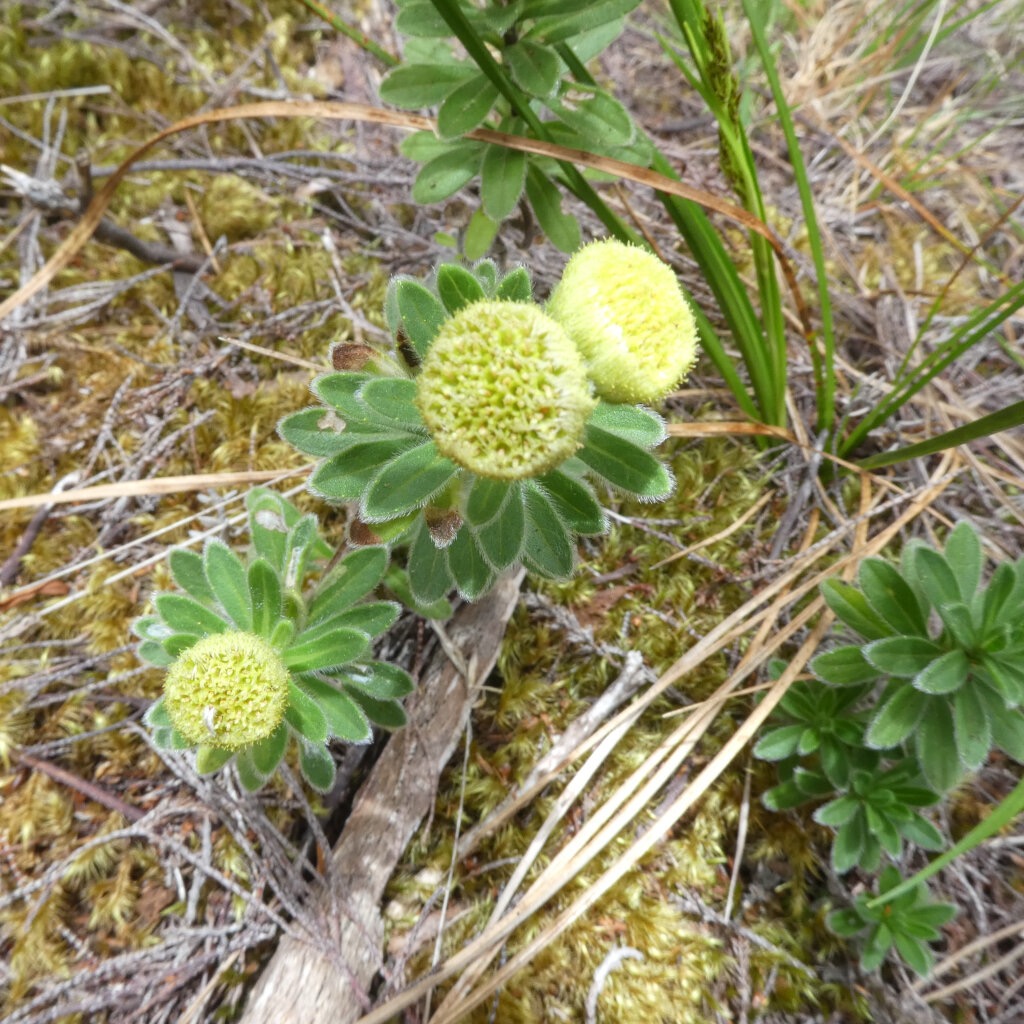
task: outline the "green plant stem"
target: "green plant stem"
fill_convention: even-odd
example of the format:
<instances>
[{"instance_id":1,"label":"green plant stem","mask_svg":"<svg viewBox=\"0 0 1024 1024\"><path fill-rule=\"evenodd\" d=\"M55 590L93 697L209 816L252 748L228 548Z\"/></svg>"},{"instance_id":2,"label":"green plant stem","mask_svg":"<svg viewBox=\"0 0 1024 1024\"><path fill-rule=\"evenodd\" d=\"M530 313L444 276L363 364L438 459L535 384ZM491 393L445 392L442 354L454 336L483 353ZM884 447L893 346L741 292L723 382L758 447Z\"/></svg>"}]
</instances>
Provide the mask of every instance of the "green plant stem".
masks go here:
<instances>
[{"instance_id":1,"label":"green plant stem","mask_svg":"<svg viewBox=\"0 0 1024 1024\"><path fill-rule=\"evenodd\" d=\"M383 48L358 29L338 17L315 0L298 0L302 4L329 24L333 28L353 41L362 48L376 57L388 68L396 67L400 62L396 56Z\"/></svg>"},{"instance_id":2,"label":"green plant stem","mask_svg":"<svg viewBox=\"0 0 1024 1024\"><path fill-rule=\"evenodd\" d=\"M834 401L835 374L834 369L835 336L827 274L822 243L810 184L790 111L765 34L758 5L751 0L741 0L774 98L780 125L786 138L791 165L801 199L807 235L817 278L823 352L819 354L812 343L810 348L816 381L817 397L817 431L834 431L835 406ZM784 339L781 358L785 359Z\"/></svg>"},{"instance_id":3,"label":"green plant stem","mask_svg":"<svg viewBox=\"0 0 1024 1024\"><path fill-rule=\"evenodd\" d=\"M495 59L455 0L429 0L449 26L476 64L508 101L515 112L529 127L538 140L552 141L543 125L530 105L529 99L518 89ZM567 187L594 212L608 230L620 241L640 245L644 243L639 235L631 230L604 202L578 169L570 161L558 160L559 166L564 175Z\"/></svg>"},{"instance_id":4,"label":"green plant stem","mask_svg":"<svg viewBox=\"0 0 1024 1024\"><path fill-rule=\"evenodd\" d=\"M988 816L951 848L928 864L925 868L893 888L867 902L868 909L875 909L896 899L901 895L932 877L958 857L980 845L983 841L1008 824L1024 810L1024 778Z\"/></svg>"}]
</instances>

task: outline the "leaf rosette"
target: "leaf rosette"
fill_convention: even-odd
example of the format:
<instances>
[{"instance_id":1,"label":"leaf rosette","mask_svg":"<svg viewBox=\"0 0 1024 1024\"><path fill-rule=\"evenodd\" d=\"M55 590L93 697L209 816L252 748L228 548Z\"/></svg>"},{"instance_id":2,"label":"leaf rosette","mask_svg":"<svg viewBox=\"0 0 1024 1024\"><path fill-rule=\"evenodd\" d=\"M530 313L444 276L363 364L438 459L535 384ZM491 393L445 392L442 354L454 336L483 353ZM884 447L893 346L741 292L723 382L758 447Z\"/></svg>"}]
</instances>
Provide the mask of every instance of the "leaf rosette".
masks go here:
<instances>
[{"instance_id":1,"label":"leaf rosette","mask_svg":"<svg viewBox=\"0 0 1024 1024\"><path fill-rule=\"evenodd\" d=\"M400 351L406 353L408 372L403 376L383 375L372 368L328 374L314 381L313 391L322 404L285 417L279 428L282 437L300 450L321 460L311 477L310 490L327 500L358 503L359 516L383 542L407 544L409 581L414 599L429 606L455 588L470 601L483 595L501 572L520 563L539 576L563 580L574 571L577 536L602 534L608 524L596 488L613 488L652 502L670 494L674 477L650 451L667 436L662 418L644 407L594 399L581 355L559 324L532 303L529 276L520 268L499 279L493 264L484 260L471 270L454 264L442 265L428 284L402 277L392 282L384 310Z\"/></svg>"},{"instance_id":2,"label":"leaf rosette","mask_svg":"<svg viewBox=\"0 0 1024 1024\"><path fill-rule=\"evenodd\" d=\"M328 745L333 738L356 744L370 742L373 724L393 730L406 722L400 700L414 689L410 678L401 668L370 658L373 639L392 625L400 609L394 602L367 600L384 576L388 561L385 547L357 548L322 575L318 566L333 553L318 534L316 521L271 490L256 487L247 497L252 550L245 561L219 540L210 540L202 554L177 548L169 556L170 571L183 593L163 593L154 598L155 613L135 621L141 659L168 669L163 695L145 715L158 747L196 751L196 767L202 773L212 772L233 761L244 788L253 791L265 784L295 740L302 774L315 789L326 792L334 782L335 766ZM314 586L306 586L312 576L320 575Z\"/></svg>"}]
</instances>

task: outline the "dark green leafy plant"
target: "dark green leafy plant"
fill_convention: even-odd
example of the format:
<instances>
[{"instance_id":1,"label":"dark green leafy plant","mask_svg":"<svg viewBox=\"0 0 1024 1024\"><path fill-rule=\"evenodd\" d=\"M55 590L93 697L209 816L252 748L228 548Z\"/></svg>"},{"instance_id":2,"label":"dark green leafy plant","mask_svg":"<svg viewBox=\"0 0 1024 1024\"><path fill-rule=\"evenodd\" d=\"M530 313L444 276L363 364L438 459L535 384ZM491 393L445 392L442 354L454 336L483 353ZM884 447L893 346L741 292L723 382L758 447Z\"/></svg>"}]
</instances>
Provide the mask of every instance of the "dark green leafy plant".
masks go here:
<instances>
[{"instance_id":1,"label":"dark green leafy plant","mask_svg":"<svg viewBox=\"0 0 1024 1024\"><path fill-rule=\"evenodd\" d=\"M369 657L373 637L390 627L400 608L392 602L364 600L383 579L388 553L380 546L353 550L308 588L309 578L333 552L318 534L315 516L304 515L274 491L257 487L246 496L253 551L245 562L221 541L210 540L202 555L182 548L170 552L170 569L183 593L163 593L154 598L156 613L136 621L140 658L168 670L163 695L145 716L159 747L196 750L196 769L207 774L233 760L244 788L258 790L275 771L293 738L298 743L300 772L314 788L326 792L334 782L335 766L327 745L334 738L355 744L371 740L371 722L392 730L406 722L399 700L414 689L404 670Z\"/></svg>"},{"instance_id":2,"label":"dark green leafy plant","mask_svg":"<svg viewBox=\"0 0 1024 1024\"><path fill-rule=\"evenodd\" d=\"M596 399L589 375L598 366L602 381L610 372L600 337L587 347L567 314L565 326L532 302L529 276L520 268L501 278L489 260L472 268L443 264L426 284L404 277L391 282L385 311L396 340L396 354L371 355L361 368L318 377L312 388L323 405L288 416L280 425L281 435L301 451L322 459L309 481L312 491L329 500L357 502L360 517L383 542L407 544L410 593L419 604L432 605L456 587L470 601L488 591L498 574L517 563L546 578L567 578L574 569L576 535L602 534L607 522L595 484L654 501L667 495L675 484L670 471L649 452L666 437L662 419L642 406ZM661 301L684 303L673 277L667 293L651 289L648 269L640 316L627 316L638 304L631 298L625 314L615 306L616 294L629 296L633 255L658 262L643 251L613 243L597 255L619 267L602 293L608 321L619 323L615 346L625 380L645 361L629 352L634 339L642 337L648 350L666 350L670 362L651 365L662 396L690 365L695 334L679 330L682 312L672 319L672 331L647 330ZM560 308L573 309L572 297L563 296Z\"/></svg>"},{"instance_id":3,"label":"dark green leafy plant","mask_svg":"<svg viewBox=\"0 0 1024 1024\"><path fill-rule=\"evenodd\" d=\"M380 86L384 102L409 110L437 106L438 133L420 131L403 142L403 153L424 163L413 187L413 198L420 203L440 202L479 175L481 206L471 226L466 251L470 257L483 255L501 225L525 195L550 241L568 253L580 243L578 222L561 208L560 184L580 193L585 180L570 166L549 158L462 137L482 124L510 134L530 134L554 142L646 165L651 151L622 104L588 77L574 76L574 68L604 50L622 31L625 17L640 0L600 0L596 2L537 0L508 4L490 0L479 7L464 0L436 4L423 0L398 0L397 30L407 37L404 63L390 72ZM457 34L469 45L467 56L456 52L450 37ZM540 110L550 115L541 128Z\"/></svg>"},{"instance_id":4,"label":"dark green leafy plant","mask_svg":"<svg viewBox=\"0 0 1024 1024\"><path fill-rule=\"evenodd\" d=\"M890 900L885 899L885 893L900 884L900 872L892 865L882 871L879 882L879 896L874 900L867 894L858 895L852 907L834 911L828 918L829 927L838 935L851 938L860 936L862 968L871 971L878 969L891 949L895 947L900 956L920 975L928 975L935 960L928 945L942 938L940 928L956 915L956 908L953 904L930 902L926 885L920 884Z\"/></svg>"},{"instance_id":5,"label":"dark green leafy plant","mask_svg":"<svg viewBox=\"0 0 1024 1024\"><path fill-rule=\"evenodd\" d=\"M942 793L955 785L966 771L979 768L995 745L1017 761L1024 761L1024 615L1024 562L1000 565L987 586L980 586L983 558L980 541L970 524L962 522L951 532L943 553L913 541L904 550L899 569L880 559L865 559L858 574L859 588L839 581L827 581L821 590L831 610L865 642L838 648L813 660L811 668L821 680L840 687L887 679L864 737L865 744L884 751L907 745L931 786Z\"/></svg>"}]
</instances>

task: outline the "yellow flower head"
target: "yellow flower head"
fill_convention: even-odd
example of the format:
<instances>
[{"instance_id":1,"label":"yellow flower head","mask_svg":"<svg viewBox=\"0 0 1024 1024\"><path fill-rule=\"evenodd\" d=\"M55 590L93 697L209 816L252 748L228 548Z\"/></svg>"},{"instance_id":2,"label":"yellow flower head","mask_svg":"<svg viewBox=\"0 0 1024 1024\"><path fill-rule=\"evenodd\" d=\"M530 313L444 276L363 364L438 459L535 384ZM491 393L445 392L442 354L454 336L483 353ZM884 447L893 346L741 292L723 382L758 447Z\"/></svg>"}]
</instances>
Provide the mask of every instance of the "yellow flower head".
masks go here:
<instances>
[{"instance_id":1,"label":"yellow flower head","mask_svg":"<svg viewBox=\"0 0 1024 1024\"><path fill-rule=\"evenodd\" d=\"M169 668L164 687L165 707L174 726L190 744L236 750L270 737L283 719L287 704L290 674L277 651L266 641L253 634L235 631L205 637L181 654Z\"/></svg>"},{"instance_id":2,"label":"yellow flower head","mask_svg":"<svg viewBox=\"0 0 1024 1024\"><path fill-rule=\"evenodd\" d=\"M560 323L579 348L598 394L610 402L651 403L661 400L682 380L696 361L697 333L694 317L671 268L647 250L611 239L587 244L571 258L549 302L547 312Z\"/></svg>"},{"instance_id":3,"label":"yellow flower head","mask_svg":"<svg viewBox=\"0 0 1024 1024\"><path fill-rule=\"evenodd\" d=\"M481 301L468 305L447 321L431 344L417 380L417 405L440 453L480 476L503 480L514 480L544 474L572 455L581 445L584 426L595 405L580 354L563 329L540 309L529 302Z\"/></svg>"}]
</instances>

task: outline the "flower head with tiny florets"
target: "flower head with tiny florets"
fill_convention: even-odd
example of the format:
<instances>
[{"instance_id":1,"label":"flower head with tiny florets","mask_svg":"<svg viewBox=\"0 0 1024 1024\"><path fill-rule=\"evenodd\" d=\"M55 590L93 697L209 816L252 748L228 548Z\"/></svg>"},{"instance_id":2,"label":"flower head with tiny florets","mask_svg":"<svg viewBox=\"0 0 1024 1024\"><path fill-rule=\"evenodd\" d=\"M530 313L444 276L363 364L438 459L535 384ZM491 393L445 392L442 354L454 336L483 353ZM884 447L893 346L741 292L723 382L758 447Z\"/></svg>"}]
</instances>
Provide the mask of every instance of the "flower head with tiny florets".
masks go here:
<instances>
[{"instance_id":1,"label":"flower head with tiny florets","mask_svg":"<svg viewBox=\"0 0 1024 1024\"><path fill-rule=\"evenodd\" d=\"M168 714L175 728L192 744L211 745L234 751L270 737L283 720L287 704L289 673L277 651L266 641L252 633L233 631L205 637L181 654L168 670L164 690Z\"/></svg>"},{"instance_id":2,"label":"flower head with tiny florets","mask_svg":"<svg viewBox=\"0 0 1024 1024\"><path fill-rule=\"evenodd\" d=\"M541 475L562 463L580 447L585 424L595 405L580 355L562 328L535 305L520 302L480 301L465 307L443 325L429 350L417 382L417 405L440 452L480 476L505 481Z\"/></svg>"},{"instance_id":3,"label":"flower head with tiny florets","mask_svg":"<svg viewBox=\"0 0 1024 1024\"><path fill-rule=\"evenodd\" d=\"M610 402L660 402L685 376L696 360L697 334L694 317L671 268L647 250L610 239L587 244L572 257L547 306L547 312L563 326L583 355L589 375L599 395Z\"/></svg>"}]
</instances>

